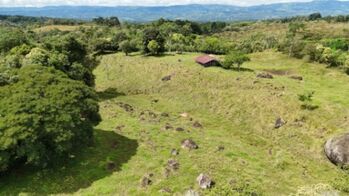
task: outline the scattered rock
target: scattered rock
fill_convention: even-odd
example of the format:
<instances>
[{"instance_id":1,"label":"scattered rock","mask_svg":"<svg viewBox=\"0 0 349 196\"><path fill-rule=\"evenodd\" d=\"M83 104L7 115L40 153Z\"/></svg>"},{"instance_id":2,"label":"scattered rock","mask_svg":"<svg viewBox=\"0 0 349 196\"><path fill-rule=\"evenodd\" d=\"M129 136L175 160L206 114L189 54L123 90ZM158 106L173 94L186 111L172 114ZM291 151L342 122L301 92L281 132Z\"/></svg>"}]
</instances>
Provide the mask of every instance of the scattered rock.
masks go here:
<instances>
[{"instance_id":1,"label":"scattered rock","mask_svg":"<svg viewBox=\"0 0 349 196\"><path fill-rule=\"evenodd\" d=\"M268 73L260 73L256 76L259 78L272 79L273 79L273 75L272 75Z\"/></svg>"},{"instance_id":2,"label":"scattered rock","mask_svg":"<svg viewBox=\"0 0 349 196\"><path fill-rule=\"evenodd\" d=\"M219 152L225 150L225 147L223 146L218 146L217 148L217 152Z\"/></svg>"},{"instance_id":3,"label":"scattered rock","mask_svg":"<svg viewBox=\"0 0 349 196\"><path fill-rule=\"evenodd\" d=\"M151 101L152 104L157 103L160 101L157 99L155 99Z\"/></svg>"},{"instance_id":4,"label":"scattered rock","mask_svg":"<svg viewBox=\"0 0 349 196\"><path fill-rule=\"evenodd\" d=\"M126 125L120 125L116 127L115 130L121 132L125 126Z\"/></svg>"},{"instance_id":5,"label":"scattered rock","mask_svg":"<svg viewBox=\"0 0 349 196\"><path fill-rule=\"evenodd\" d=\"M185 139L187 140L183 140L182 143L181 147L184 148L191 150L193 149L197 149L198 147L198 146L194 141L190 139Z\"/></svg>"},{"instance_id":6,"label":"scattered rock","mask_svg":"<svg viewBox=\"0 0 349 196\"><path fill-rule=\"evenodd\" d=\"M191 189L187 191L184 195L185 196L200 196L199 193Z\"/></svg>"},{"instance_id":7,"label":"scattered rock","mask_svg":"<svg viewBox=\"0 0 349 196\"><path fill-rule=\"evenodd\" d=\"M213 184L212 181L209 176L206 175L201 173L197 178L198 179L196 179L200 187L200 188L204 189L211 188L212 184Z\"/></svg>"},{"instance_id":8,"label":"scattered rock","mask_svg":"<svg viewBox=\"0 0 349 196\"><path fill-rule=\"evenodd\" d=\"M197 121L195 121L193 125L193 127L198 128L202 128L203 127L202 124L201 124Z\"/></svg>"},{"instance_id":9,"label":"scattered rock","mask_svg":"<svg viewBox=\"0 0 349 196\"><path fill-rule=\"evenodd\" d=\"M157 114L151 111L148 110L140 112L139 117L140 120L143 121L148 120L150 122L155 122L159 121L158 116Z\"/></svg>"},{"instance_id":10,"label":"scattered rock","mask_svg":"<svg viewBox=\"0 0 349 196\"><path fill-rule=\"evenodd\" d=\"M111 171L115 169L116 165L114 162L108 162L106 167L107 169L107 170Z\"/></svg>"},{"instance_id":11,"label":"scattered rock","mask_svg":"<svg viewBox=\"0 0 349 196\"><path fill-rule=\"evenodd\" d=\"M152 176L150 175L146 175L148 176L144 176L141 180L141 185L142 187L146 187L150 185L151 185L152 182L150 178Z\"/></svg>"},{"instance_id":12,"label":"scattered rock","mask_svg":"<svg viewBox=\"0 0 349 196\"><path fill-rule=\"evenodd\" d=\"M180 117L186 118L190 115L187 113L183 113L179 115L182 116Z\"/></svg>"},{"instance_id":13,"label":"scattered rock","mask_svg":"<svg viewBox=\"0 0 349 196\"><path fill-rule=\"evenodd\" d=\"M172 149L171 151L171 155L175 156L179 154L178 150L176 149Z\"/></svg>"},{"instance_id":14,"label":"scattered rock","mask_svg":"<svg viewBox=\"0 0 349 196\"><path fill-rule=\"evenodd\" d=\"M325 152L329 160L333 163L340 166L348 166L349 164L349 133L344 134L344 135L332 138L327 141L324 147Z\"/></svg>"},{"instance_id":15,"label":"scattered rock","mask_svg":"<svg viewBox=\"0 0 349 196\"><path fill-rule=\"evenodd\" d=\"M117 103L118 106L122 108L127 112L133 112L134 110L134 109L131 105L124 103L121 102Z\"/></svg>"},{"instance_id":16,"label":"scattered rock","mask_svg":"<svg viewBox=\"0 0 349 196\"><path fill-rule=\"evenodd\" d=\"M170 176L171 172L171 170L170 169L166 167L164 171L164 175L166 179L167 178Z\"/></svg>"},{"instance_id":17,"label":"scattered rock","mask_svg":"<svg viewBox=\"0 0 349 196\"><path fill-rule=\"evenodd\" d=\"M167 124L161 129L165 131L173 129L173 128L169 123L165 123Z\"/></svg>"},{"instance_id":18,"label":"scattered rock","mask_svg":"<svg viewBox=\"0 0 349 196\"><path fill-rule=\"evenodd\" d=\"M151 118L157 118L157 114L156 114L153 112L149 111L148 114Z\"/></svg>"},{"instance_id":19,"label":"scattered rock","mask_svg":"<svg viewBox=\"0 0 349 196\"><path fill-rule=\"evenodd\" d=\"M282 118L277 118L277 120L276 120L274 128L278 129L279 128L286 124L286 120L285 122Z\"/></svg>"},{"instance_id":20,"label":"scattered rock","mask_svg":"<svg viewBox=\"0 0 349 196\"><path fill-rule=\"evenodd\" d=\"M299 119L298 118L293 121L295 122L291 123L295 126L302 127L306 121L306 119L307 118L303 117Z\"/></svg>"},{"instance_id":21,"label":"scattered rock","mask_svg":"<svg viewBox=\"0 0 349 196\"><path fill-rule=\"evenodd\" d=\"M179 127L175 129L177 130L175 131L182 132L185 130L183 128Z\"/></svg>"},{"instance_id":22,"label":"scattered rock","mask_svg":"<svg viewBox=\"0 0 349 196\"><path fill-rule=\"evenodd\" d=\"M303 77L301 76L290 76L289 78L296 80L302 81L303 79Z\"/></svg>"},{"instance_id":23,"label":"scattered rock","mask_svg":"<svg viewBox=\"0 0 349 196\"><path fill-rule=\"evenodd\" d=\"M172 75L169 75L164 77L160 80L165 81L170 81L172 79Z\"/></svg>"},{"instance_id":24,"label":"scattered rock","mask_svg":"<svg viewBox=\"0 0 349 196\"><path fill-rule=\"evenodd\" d=\"M167 113L162 113L161 116L164 117L169 117L169 114Z\"/></svg>"},{"instance_id":25,"label":"scattered rock","mask_svg":"<svg viewBox=\"0 0 349 196\"><path fill-rule=\"evenodd\" d=\"M166 187L164 188L163 188L158 192L165 193L172 193L171 189Z\"/></svg>"},{"instance_id":26,"label":"scattered rock","mask_svg":"<svg viewBox=\"0 0 349 196\"><path fill-rule=\"evenodd\" d=\"M172 159L170 159L169 161L168 159L167 168L169 169L173 171L174 171L178 170L180 165L176 160Z\"/></svg>"}]
</instances>

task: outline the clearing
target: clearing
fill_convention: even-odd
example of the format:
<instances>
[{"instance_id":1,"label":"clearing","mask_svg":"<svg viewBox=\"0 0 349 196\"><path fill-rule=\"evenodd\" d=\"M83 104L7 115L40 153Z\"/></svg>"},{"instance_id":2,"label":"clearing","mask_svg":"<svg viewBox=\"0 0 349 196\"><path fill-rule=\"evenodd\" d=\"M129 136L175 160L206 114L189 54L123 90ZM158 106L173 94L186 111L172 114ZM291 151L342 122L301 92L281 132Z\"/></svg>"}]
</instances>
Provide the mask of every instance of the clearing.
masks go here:
<instances>
[{"instance_id":1,"label":"clearing","mask_svg":"<svg viewBox=\"0 0 349 196\"><path fill-rule=\"evenodd\" d=\"M19 169L0 179L0 195L24 193L47 194L71 193L86 195L158 195L170 190L171 194L181 194L192 188L205 194L218 195L239 193L243 194L262 193L269 195L284 195L295 192L302 187L309 187L319 184L333 185L337 178L346 178L347 174L329 162L323 152L323 145L327 138L347 130L349 126L349 77L337 70L326 69L324 65L311 63L291 58L273 51L251 54L251 61L243 65L245 71L240 72L225 70L217 67L205 68L195 63L194 58L200 54L165 55L161 57L145 57L140 55L126 56L120 53L103 56L99 67L95 71L96 77L96 88L100 97L100 110L103 120L96 130L96 143L91 147L80 151L69 160L50 169L40 171L36 169ZM291 79L289 74L274 75L274 79L262 79L255 76L264 70L282 70L292 70L291 74L302 76L304 81ZM315 91L313 103L320 107L314 111L303 110L297 95ZM208 174L215 181L215 185L211 190L200 191L195 178L201 173ZM198 149L189 151L181 148L181 141L190 138L198 144ZM179 170L168 172L165 169L169 159L176 159L179 164ZM140 187L142 177L153 173L151 186ZM275 120L280 117L288 122L278 130L274 128ZM179 155L171 155L172 148L179 151ZM168 81L162 81L162 77L169 76ZM187 117L179 116L187 112ZM185 131L175 131L180 127ZM199 123L203 128L193 125Z\"/></svg>"}]
</instances>

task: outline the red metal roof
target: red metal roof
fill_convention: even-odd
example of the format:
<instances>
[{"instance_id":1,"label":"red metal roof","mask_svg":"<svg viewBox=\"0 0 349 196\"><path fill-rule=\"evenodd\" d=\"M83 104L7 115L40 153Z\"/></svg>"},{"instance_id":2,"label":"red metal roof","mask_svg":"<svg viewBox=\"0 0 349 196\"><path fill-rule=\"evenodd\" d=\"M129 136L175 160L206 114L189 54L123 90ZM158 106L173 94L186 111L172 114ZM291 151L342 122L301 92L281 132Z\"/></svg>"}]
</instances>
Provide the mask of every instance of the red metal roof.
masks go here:
<instances>
[{"instance_id":1,"label":"red metal roof","mask_svg":"<svg viewBox=\"0 0 349 196\"><path fill-rule=\"evenodd\" d=\"M213 61L217 61L217 59L215 59L215 58L208 55L202 55L204 56L200 56L195 59L196 62L200 64L205 64L209 63Z\"/></svg>"}]
</instances>

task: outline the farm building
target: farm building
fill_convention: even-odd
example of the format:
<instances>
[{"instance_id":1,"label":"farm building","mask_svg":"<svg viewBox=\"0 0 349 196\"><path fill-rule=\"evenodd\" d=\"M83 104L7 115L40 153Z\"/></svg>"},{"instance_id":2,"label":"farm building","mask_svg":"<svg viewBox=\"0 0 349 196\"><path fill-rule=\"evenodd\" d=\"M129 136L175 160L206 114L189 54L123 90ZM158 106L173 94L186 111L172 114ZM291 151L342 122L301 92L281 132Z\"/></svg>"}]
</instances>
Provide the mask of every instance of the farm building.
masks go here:
<instances>
[{"instance_id":1,"label":"farm building","mask_svg":"<svg viewBox=\"0 0 349 196\"><path fill-rule=\"evenodd\" d=\"M208 55L202 55L204 56L200 56L195 59L196 63L200 64L206 67L212 66L216 66L220 64L218 60L212 56Z\"/></svg>"}]
</instances>

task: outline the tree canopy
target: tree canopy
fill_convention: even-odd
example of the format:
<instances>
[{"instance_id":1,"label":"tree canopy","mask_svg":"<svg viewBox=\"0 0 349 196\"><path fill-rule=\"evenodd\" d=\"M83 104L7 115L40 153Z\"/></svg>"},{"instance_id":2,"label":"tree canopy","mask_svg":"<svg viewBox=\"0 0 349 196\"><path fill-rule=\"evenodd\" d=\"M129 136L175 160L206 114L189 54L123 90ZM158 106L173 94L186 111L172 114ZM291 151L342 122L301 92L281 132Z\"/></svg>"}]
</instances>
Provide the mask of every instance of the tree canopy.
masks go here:
<instances>
[{"instance_id":1,"label":"tree canopy","mask_svg":"<svg viewBox=\"0 0 349 196\"><path fill-rule=\"evenodd\" d=\"M29 65L18 70L19 81L17 82L0 87L0 104L7 107L0 107L0 171L5 170L15 162L22 162L29 164L44 166L57 157L65 156L77 146L85 144L91 141L93 134L93 126L97 124L100 120L96 95L92 89L81 82L72 80L62 72L50 67L45 67L38 65Z\"/></svg>"}]
</instances>

